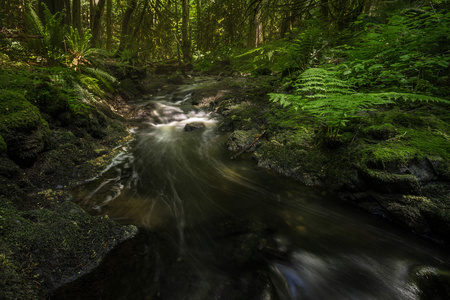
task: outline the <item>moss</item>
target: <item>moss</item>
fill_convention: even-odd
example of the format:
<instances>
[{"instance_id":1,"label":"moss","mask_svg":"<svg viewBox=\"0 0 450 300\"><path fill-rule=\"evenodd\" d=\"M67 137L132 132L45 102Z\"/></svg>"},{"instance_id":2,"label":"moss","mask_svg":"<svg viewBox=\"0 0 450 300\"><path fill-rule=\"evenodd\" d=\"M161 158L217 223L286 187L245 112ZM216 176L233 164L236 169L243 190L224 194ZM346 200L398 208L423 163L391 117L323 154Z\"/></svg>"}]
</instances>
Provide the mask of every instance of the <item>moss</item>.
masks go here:
<instances>
[{"instance_id":1,"label":"moss","mask_svg":"<svg viewBox=\"0 0 450 300\"><path fill-rule=\"evenodd\" d=\"M413 159L417 158L417 154L414 149L397 145L383 144L379 144L367 146L362 152L362 163L370 168L382 169L383 170L387 168L395 168L399 167L404 166Z\"/></svg>"},{"instance_id":2,"label":"moss","mask_svg":"<svg viewBox=\"0 0 450 300\"><path fill-rule=\"evenodd\" d=\"M23 293L25 298L44 298L49 291L66 282L73 279L75 274L81 274L95 267L108 251L119 242L132 236L137 232L134 226L122 227L106 218L93 217L89 215L72 202L62 202L53 210L43 208L22 212L12 207L0 203L0 227L2 231L0 251L0 258L8 267L7 274L0 271L0 278L5 285L0 292L1 299L23 298L16 295L7 298L8 294ZM66 196L63 192L44 191L36 195L36 200L43 204L43 200L58 202Z\"/></svg>"},{"instance_id":3,"label":"moss","mask_svg":"<svg viewBox=\"0 0 450 300\"><path fill-rule=\"evenodd\" d=\"M16 130L21 131L26 131L35 128L42 120L39 110L23 97L25 96L13 91L0 90L0 130L3 132L10 132Z\"/></svg>"},{"instance_id":4,"label":"moss","mask_svg":"<svg viewBox=\"0 0 450 300\"><path fill-rule=\"evenodd\" d=\"M63 90L56 87L47 82L43 82L43 83L36 85L33 92L26 94L27 99L32 103L38 107L40 111L46 118L48 122L55 120L56 121L62 121L62 125L67 126L70 121L64 113L69 113L71 109L70 104L74 100L71 96Z\"/></svg>"},{"instance_id":5,"label":"moss","mask_svg":"<svg viewBox=\"0 0 450 300\"><path fill-rule=\"evenodd\" d=\"M7 146L7 154L21 165L27 165L33 162L39 153L43 151L48 141L49 131L48 123L42 117L38 109L25 99L24 96L16 92L2 90L0 93L0 132Z\"/></svg>"},{"instance_id":6,"label":"moss","mask_svg":"<svg viewBox=\"0 0 450 300\"><path fill-rule=\"evenodd\" d=\"M410 128L415 127L422 127L426 124L424 120L419 116L407 113L398 113L394 115L392 119L392 123L406 127Z\"/></svg>"},{"instance_id":7,"label":"moss","mask_svg":"<svg viewBox=\"0 0 450 300\"><path fill-rule=\"evenodd\" d=\"M13 162L7 158L1 157L0 158L0 176L3 176L7 178L12 178L19 174L20 170L18 166Z\"/></svg>"},{"instance_id":8,"label":"moss","mask_svg":"<svg viewBox=\"0 0 450 300\"><path fill-rule=\"evenodd\" d=\"M7 152L7 145L4 139L3 138L3 137L0 133L0 155Z\"/></svg>"},{"instance_id":9,"label":"moss","mask_svg":"<svg viewBox=\"0 0 450 300\"><path fill-rule=\"evenodd\" d=\"M386 124L377 125L373 125L363 129L363 132L373 138L379 140L386 140L391 138L395 136L397 132L396 128L391 124L388 124L384 123Z\"/></svg>"},{"instance_id":10,"label":"moss","mask_svg":"<svg viewBox=\"0 0 450 300\"><path fill-rule=\"evenodd\" d=\"M406 132L405 138L397 142L397 144L400 144L415 150L419 156L437 156L442 158L445 160L450 160L450 142L447 136L439 132L427 130L420 130L418 129L414 130L410 129L404 132Z\"/></svg>"}]
</instances>

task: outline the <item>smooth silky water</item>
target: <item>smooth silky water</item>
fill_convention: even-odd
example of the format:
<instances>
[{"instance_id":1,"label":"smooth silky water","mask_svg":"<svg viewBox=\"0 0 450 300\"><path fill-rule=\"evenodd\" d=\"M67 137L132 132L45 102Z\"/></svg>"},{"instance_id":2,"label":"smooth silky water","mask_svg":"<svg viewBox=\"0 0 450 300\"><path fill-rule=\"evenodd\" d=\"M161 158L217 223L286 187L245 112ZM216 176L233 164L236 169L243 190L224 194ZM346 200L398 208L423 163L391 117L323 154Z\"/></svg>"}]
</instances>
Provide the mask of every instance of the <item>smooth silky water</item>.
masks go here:
<instances>
[{"instance_id":1,"label":"smooth silky water","mask_svg":"<svg viewBox=\"0 0 450 300\"><path fill-rule=\"evenodd\" d=\"M62 288L56 292L54 299L403 299L443 299L440 278L430 283L422 278L435 278L437 273L449 277L449 256L429 241L418 238L407 232L392 226L387 221L340 202L336 197L257 167L256 162L243 155L232 161L226 146L227 134L218 130L219 118L209 113L195 109L188 104L190 90L185 88L180 99L173 99L173 94L136 101L136 107L152 107L149 117L141 120L135 130L136 141L122 147L123 151L101 175L73 189L74 200L92 214L105 215L123 224L134 224L140 228L140 235L112 252L97 270ZM184 130L185 123L202 121L207 127L188 132Z\"/></svg>"}]
</instances>

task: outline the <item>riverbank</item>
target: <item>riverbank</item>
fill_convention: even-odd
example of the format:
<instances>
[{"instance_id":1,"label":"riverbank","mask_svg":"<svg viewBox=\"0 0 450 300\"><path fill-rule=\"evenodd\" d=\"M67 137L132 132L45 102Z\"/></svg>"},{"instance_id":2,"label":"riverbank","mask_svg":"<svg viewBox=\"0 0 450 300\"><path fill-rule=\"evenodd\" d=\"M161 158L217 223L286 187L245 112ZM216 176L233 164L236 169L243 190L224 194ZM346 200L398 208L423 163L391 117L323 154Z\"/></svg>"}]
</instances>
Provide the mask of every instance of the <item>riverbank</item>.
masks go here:
<instances>
[{"instance_id":1,"label":"riverbank","mask_svg":"<svg viewBox=\"0 0 450 300\"><path fill-rule=\"evenodd\" d=\"M103 99L86 91L87 97L92 97L90 103L76 100L73 94L59 87L50 71L45 71L3 60L1 73L0 106L0 262L0 299L44 299L49 297L58 287L87 273L100 264L107 253L124 241L137 234L136 226L122 226L110 220L107 216L93 217L72 202L68 189L79 182L95 176L126 146L131 137L124 123L124 119L111 111L110 104L122 101L130 89L119 85L117 90L123 93L105 93Z\"/></svg>"},{"instance_id":2,"label":"riverbank","mask_svg":"<svg viewBox=\"0 0 450 300\"><path fill-rule=\"evenodd\" d=\"M378 108L351 121L337 138L330 139L312 117L290 107L284 108L269 101L268 93L276 92L279 76L259 76L258 77L222 78L216 86L203 89L193 95L193 103L201 107L207 107L223 115L221 130L231 132L228 147L231 152L230 157L237 159L254 158L260 167L268 168L310 186L317 186L340 195L341 199L387 219L420 235L433 240L447 248L450 240L450 151L448 105L429 103L402 103Z\"/></svg>"},{"instance_id":3,"label":"riverbank","mask_svg":"<svg viewBox=\"0 0 450 300\"><path fill-rule=\"evenodd\" d=\"M175 89L180 83L194 80L179 73L162 75L157 74L138 80L125 79L118 86L119 94L106 94L107 101L100 101L94 106L73 104L66 93L45 82L37 87L25 79L14 91L2 92L1 139L1 195L0 199L2 236L0 258L4 266L0 278L4 285L1 296L6 299L20 296L46 298L58 287L87 273L98 265L109 251L121 242L134 236L138 232L135 226L121 226L104 217L91 217L71 201L67 188L83 180L97 175L109 161L125 147L130 137L121 116L130 112L126 99L145 93L156 94ZM351 124L338 140L327 140L311 117L289 108L283 108L269 101L267 94L277 89L278 78L273 76L235 77L216 76L217 83L206 85L194 91L191 100L194 105L220 113L223 117L220 130L230 132L228 147L231 159L255 159L260 167L268 168L310 186L317 186L338 194L346 201L383 216L419 234L446 246L449 239L449 192L448 123L446 110L434 105L423 104L389 108L361 118ZM19 93L22 88L29 92Z\"/></svg>"}]
</instances>

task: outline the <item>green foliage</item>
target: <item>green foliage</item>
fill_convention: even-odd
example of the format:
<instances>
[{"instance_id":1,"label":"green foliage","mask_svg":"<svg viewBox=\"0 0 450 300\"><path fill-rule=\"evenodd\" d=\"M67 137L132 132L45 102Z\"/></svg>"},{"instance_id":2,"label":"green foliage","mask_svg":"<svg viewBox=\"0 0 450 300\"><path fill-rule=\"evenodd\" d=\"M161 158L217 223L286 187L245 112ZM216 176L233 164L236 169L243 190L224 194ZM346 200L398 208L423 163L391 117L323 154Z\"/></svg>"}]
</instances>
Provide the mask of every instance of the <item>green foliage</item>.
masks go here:
<instances>
[{"instance_id":1,"label":"green foliage","mask_svg":"<svg viewBox=\"0 0 450 300\"><path fill-rule=\"evenodd\" d=\"M364 23L364 15L356 24L363 25L363 33L356 37L356 42L352 45L344 45L339 50L347 60L338 66L339 73L358 87L373 88L386 88L393 87L416 93L432 93L441 97L449 96L449 89L441 89L442 84L448 86L450 59L450 13L445 11L437 12L428 7L421 9L409 9L393 15L386 24Z\"/></svg>"},{"instance_id":2,"label":"green foliage","mask_svg":"<svg viewBox=\"0 0 450 300\"><path fill-rule=\"evenodd\" d=\"M311 27L299 33L297 29L291 33L296 38L288 38L266 44L256 48L251 49L243 53L233 57L233 63L240 71L256 73L260 70L268 69L269 71L284 72L290 73L296 70L303 70L309 66L314 66L318 63L328 42L326 38L326 33L321 29L316 27Z\"/></svg>"},{"instance_id":3,"label":"green foliage","mask_svg":"<svg viewBox=\"0 0 450 300\"><path fill-rule=\"evenodd\" d=\"M69 53L68 56L70 62L69 66L73 67L77 70L83 66L92 65L97 63L98 58L107 56L107 52L105 50L97 48L92 48L91 45L92 35L89 29L82 33L70 26L69 31L65 36L65 41L67 45Z\"/></svg>"},{"instance_id":4,"label":"green foliage","mask_svg":"<svg viewBox=\"0 0 450 300\"><path fill-rule=\"evenodd\" d=\"M84 33L80 33L77 29L71 26L69 27L69 31L65 36L65 38L68 48L73 52L74 56L84 56L83 53L85 53L90 48L90 44L92 37L92 33L91 35L90 30L85 31Z\"/></svg>"},{"instance_id":5,"label":"green foliage","mask_svg":"<svg viewBox=\"0 0 450 300\"><path fill-rule=\"evenodd\" d=\"M44 8L44 22L40 20L32 6L28 2L25 14L28 30L32 35L42 36L42 38L33 39L30 44L34 52L47 57L52 60L58 61L62 59L63 49L63 42L65 33L65 29L63 25L62 20L65 14L65 10L61 13L57 12L53 16L47 7L43 2L42 4Z\"/></svg>"},{"instance_id":6,"label":"green foliage","mask_svg":"<svg viewBox=\"0 0 450 300\"><path fill-rule=\"evenodd\" d=\"M116 82L116 78L107 72L103 70L96 68L85 67L83 70L88 74L94 79L96 79L102 83L104 87L113 92L113 88L112 84ZM99 95L100 95L104 94L100 92Z\"/></svg>"},{"instance_id":7,"label":"green foliage","mask_svg":"<svg viewBox=\"0 0 450 300\"><path fill-rule=\"evenodd\" d=\"M336 139L341 128L345 126L352 118L359 117L363 111L371 110L373 106L392 103L401 99L411 101L449 103L450 102L444 99L432 96L407 93L388 92L378 93L358 93L353 90L349 82L338 78L334 72L319 68L312 68L298 75L291 83L294 90L294 94L277 94L273 93L269 94L271 102L277 102L284 106L288 106L292 105L295 109L300 109L317 118L320 122L328 127L328 133L332 138Z\"/></svg>"}]
</instances>

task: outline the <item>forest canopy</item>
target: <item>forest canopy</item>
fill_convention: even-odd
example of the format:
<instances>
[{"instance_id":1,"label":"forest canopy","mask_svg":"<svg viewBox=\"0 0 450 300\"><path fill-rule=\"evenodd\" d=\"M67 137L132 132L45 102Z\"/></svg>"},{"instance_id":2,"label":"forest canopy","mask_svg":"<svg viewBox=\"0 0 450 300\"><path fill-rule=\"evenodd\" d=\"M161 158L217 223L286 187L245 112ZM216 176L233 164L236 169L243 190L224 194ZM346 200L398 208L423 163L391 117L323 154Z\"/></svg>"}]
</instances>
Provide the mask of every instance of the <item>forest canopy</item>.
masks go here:
<instances>
[{"instance_id":1,"label":"forest canopy","mask_svg":"<svg viewBox=\"0 0 450 300\"><path fill-rule=\"evenodd\" d=\"M23 0L14 1L0 0L0 20L2 48L16 56L27 55L26 49L47 60L61 60L64 53L72 55L71 60L80 58L88 48L104 49L121 60L132 63L141 63L175 59L186 62L202 61L208 64L215 60L225 60L244 53L248 50L282 40L295 41L303 39L298 45L288 45L274 46L276 51L266 51L265 55L269 58L283 50L288 52L297 47L310 47L317 52L335 41L336 35L356 36L368 28L368 24L385 24L394 11L398 11L404 8L421 10L425 6L437 14L440 8L445 8L449 1L431 1L305 0L217 0L213 1L197 0ZM295 62L302 58L294 57L293 62L301 65L306 62Z\"/></svg>"}]
</instances>

